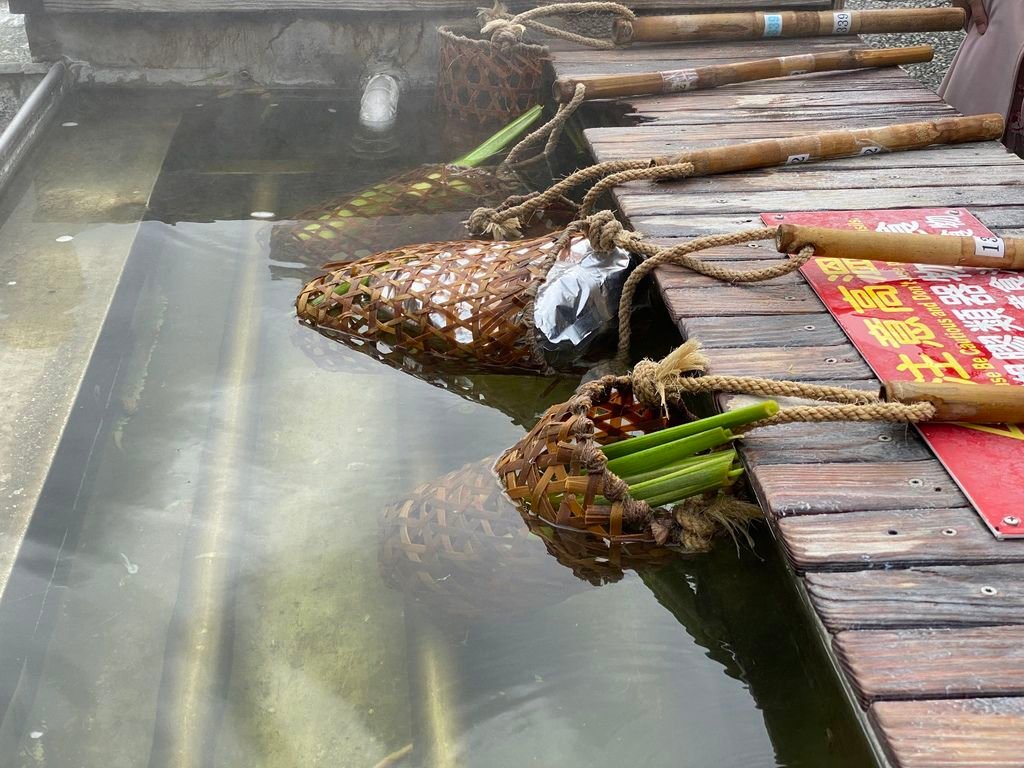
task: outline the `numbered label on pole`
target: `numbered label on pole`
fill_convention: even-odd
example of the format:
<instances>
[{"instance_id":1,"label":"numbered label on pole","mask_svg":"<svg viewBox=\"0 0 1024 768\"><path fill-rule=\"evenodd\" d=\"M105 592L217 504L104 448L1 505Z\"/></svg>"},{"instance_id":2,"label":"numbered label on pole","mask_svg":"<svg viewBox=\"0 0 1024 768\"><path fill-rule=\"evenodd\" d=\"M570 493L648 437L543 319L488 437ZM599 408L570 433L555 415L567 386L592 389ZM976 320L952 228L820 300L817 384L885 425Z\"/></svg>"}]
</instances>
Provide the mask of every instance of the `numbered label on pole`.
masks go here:
<instances>
[{"instance_id":1,"label":"numbered label on pole","mask_svg":"<svg viewBox=\"0 0 1024 768\"><path fill-rule=\"evenodd\" d=\"M662 74L662 78L666 92L679 92L692 90L696 87L698 79L696 71L692 69L667 71Z\"/></svg>"},{"instance_id":2,"label":"numbered label on pole","mask_svg":"<svg viewBox=\"0 0 1024 768\"><path fill-rule=\"evenodd\" d=\"M869 155L882 154L885 150L884 148L878 145L870 145L861 148L858 154L861 156Z\"/></svg>"},{"instance_id":3,"label":"numbered label on pole","mask_svg":"<svg viewBox=\"0 0 1024 768\"><path fill-rule=\"evenodd\" d=\"M787 159L785 165L793 165L805 163L810 159L810 153L803 153L799 154L790 155Z\"/></svg>"},{"instance_id":4,"label":"numbered label on pole","mask_svg":"<svg viewBox=\"0 0 1024 768\"><path fill-rule=\"evenodd\" d=\"M777 37L781 36L783 29L783 17L778 14L764 14L764 26L763 37Z\"/></svg>"},{"instance_id":5,"label":"numbered label on pole","mask_svg":"<svg viewBox=\"0 0 1024 768\"><path fill-rule=\"evenodd\" d=\"M1005 243L1002 238L993 236L987 237L975 236L975 256L982 256L996 257L1000 258L1005 257Z\"/></svg>"},{"instance_id":6,"label":"numbered label on pole","mask_svg":"<svg viewBox=\"0 0 1024 768\"><path fill-rule=\"evenodd\" d=\"M852 14L849 12L835 12L833 15L833 29L832 34L837 35L847 35L852 33Z\"/></svg>"}]
</instances>

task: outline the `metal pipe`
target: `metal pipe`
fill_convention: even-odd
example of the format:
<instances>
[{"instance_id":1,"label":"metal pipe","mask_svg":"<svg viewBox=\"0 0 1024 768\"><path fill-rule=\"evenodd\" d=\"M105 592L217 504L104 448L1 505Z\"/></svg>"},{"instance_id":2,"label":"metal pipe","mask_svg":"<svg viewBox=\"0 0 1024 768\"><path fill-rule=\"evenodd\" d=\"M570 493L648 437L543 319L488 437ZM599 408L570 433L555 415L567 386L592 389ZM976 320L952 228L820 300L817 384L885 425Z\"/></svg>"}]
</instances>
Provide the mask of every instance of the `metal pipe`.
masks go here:
<instances>
[{"instance_id":1,"label":"metal pipe","mask_svg":"<svg viewBox=\"0 0 1024 768\"><path fill-rule=\"evenodd\" d=\"M0 189L4 188L7 183L20 167L22 161L35 144L56 113L71 85L68 67L62 60L50 67L46 75L29 96L0 136Z\"/></svg>"},{"instance_id":2,"label":"metal pipe","mask_svg":"<svg viewBox=\"0 0 1024 768\"><path fill-rule=\"evenodd\" d=\"M393 129L398 114L398 102L401 90L400 82L394 75L384 72L377 72L369 77L364 87L360 103L359 120L361 126L375 133L386 133Z\"/></svg>"}]
</instances>

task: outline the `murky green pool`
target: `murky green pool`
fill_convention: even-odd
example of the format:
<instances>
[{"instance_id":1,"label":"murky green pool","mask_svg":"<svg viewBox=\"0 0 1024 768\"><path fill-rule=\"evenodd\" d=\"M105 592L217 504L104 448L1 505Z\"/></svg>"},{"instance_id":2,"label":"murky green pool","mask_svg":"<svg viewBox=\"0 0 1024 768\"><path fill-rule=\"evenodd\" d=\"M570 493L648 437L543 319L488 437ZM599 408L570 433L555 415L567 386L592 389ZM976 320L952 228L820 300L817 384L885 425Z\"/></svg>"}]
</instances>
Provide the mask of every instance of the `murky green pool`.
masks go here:
<instances>
[{"instance_id":1,"label":"murky green pool","mask_svg":"<svg viewBox=\"0 0 1024 768\"><path fill-rule=\"evenodd\" d=\"M383 583L377 525L384 508L425 482L510 446L539 411L570 393L576 382L523 376L408 374L317 335L294 321L293 298L315 269L269 255L270 227L308 205L469 148L416 117L393 142L353 141L355 103L326 95L84 91L74 96L5 200L0 235L0 371L17 383L0 412L0 514L8 515L3 557L10 575L0 613L0 765L24 767L319 766L367 768L412 744L399 766L620 766L870 766L871 758L808 627L767 534L760 532L754 551L723 542L718 551L593 587L549 557L539 538L536 563L513 600L507 588L490 600L487 583L459 585L477 592L478 613L449 613ZM397 218L386 226L409 227L415 241L452 235L429 221ZM29 537L18 547L19 520Z\"/></svg>"}]
</instances>

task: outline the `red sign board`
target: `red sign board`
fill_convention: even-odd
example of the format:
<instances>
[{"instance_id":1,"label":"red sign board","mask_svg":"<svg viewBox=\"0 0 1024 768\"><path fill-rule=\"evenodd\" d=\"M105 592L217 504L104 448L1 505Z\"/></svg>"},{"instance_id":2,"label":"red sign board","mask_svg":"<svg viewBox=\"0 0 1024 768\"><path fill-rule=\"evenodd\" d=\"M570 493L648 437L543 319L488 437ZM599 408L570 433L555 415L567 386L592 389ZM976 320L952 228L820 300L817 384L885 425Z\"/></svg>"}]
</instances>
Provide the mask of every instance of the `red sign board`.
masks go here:
<instances>
[{"instance_id":1,"label":"red sign board","mask_svg":"<svg viewBox=\"0 0 1024 768\"><path fill-rule=\"evenodd\" d=\"M1019 386L1024 383L1024 273L831 258L813 259L800 270L879 378L928 382L948 381L986 386ZM919 431L997 538L1024 537L1024 425L922 424ZM855 230L985 237L993 234L965 209L910 209L900 210L762 214L767 226L788 223Z\"/></svg>"}]
</instances>

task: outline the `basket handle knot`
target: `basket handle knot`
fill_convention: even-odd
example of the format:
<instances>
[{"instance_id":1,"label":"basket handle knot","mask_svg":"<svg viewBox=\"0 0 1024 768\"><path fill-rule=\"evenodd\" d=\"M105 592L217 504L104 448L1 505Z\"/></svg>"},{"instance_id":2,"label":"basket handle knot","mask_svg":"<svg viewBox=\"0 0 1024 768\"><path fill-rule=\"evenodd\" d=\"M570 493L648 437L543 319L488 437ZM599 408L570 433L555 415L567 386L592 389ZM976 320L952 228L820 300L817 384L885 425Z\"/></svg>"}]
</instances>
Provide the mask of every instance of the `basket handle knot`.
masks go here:
<instances>
[{"instance_id":1,"label":"basket handle knot","mask_svg":"<svg viewBox=\"0 0 1024 768\"><path fill-rule=\"evenodd\" d=\"M685 392L693 391L691 387L684 387L679 381L685 373L704 373L708 362L697 339L690 339L678 347L661 361L643 360L635 365L632 374L632 384L634 393L640 401L652 406L659 404L667 414L669 400L676 401Z\"/></svg>"},{"instance_id":2,"label":"basket handle knot","mask_svg":"<svg viewBox=\"0 0 1024 768\"><path fill-rule=\"evenodd\" d=\"M482 27L481 32L484 36L490 35L490 41L500 49L507 52L523 40L526 31L526 27L510 18L494 18Z\"/></svg>"},{"instance_id":3,"label":"basket handle knot","mask_svg":"<svg viewBox=\"0 0 1024 768\"><path fill-rule=\"evenodd\" d=\"M465 224L469 231L478 236L485 235L495 240L511 240L521 236L521 227L520 220L516 217L505 218L500 210L488 207L478 207L470 215Z\"/></svg>"},{"instance_id":4,"label":"basket handle knot","mask_svg":"<svg viewBox=\"0 0 1024 768\"><path fill-rule=\"evenodd\" d=\"M541 18L587 13L607 13L628 21L635 21L635 15L628 7L615 2L577 2L555 3L534 8L513 16L498 0L492 8L479 8L478 17L485 22L481 31L484 36L491 34L491 42L501 49L507 51L522 41L527 28L544 35L600 49L613 49L617 46L613 40L582 35L537 21Z\"/></svg>"},{"instance_id":5,"label":"basket handle knot","mask_svg":"<svg viewBox=\"0 0 1024 768\"><path fill-rule=\"evenodd\" d=\"M594 249L601 252L607 252L619 247L631 252L635 252L635 242L642 237L639 233L626 229L611 211L604 210L570 223L559 238L558 243L560 247L566 245L573 236L582 235L587 238Z\"/></svg>"}]
</instances>

